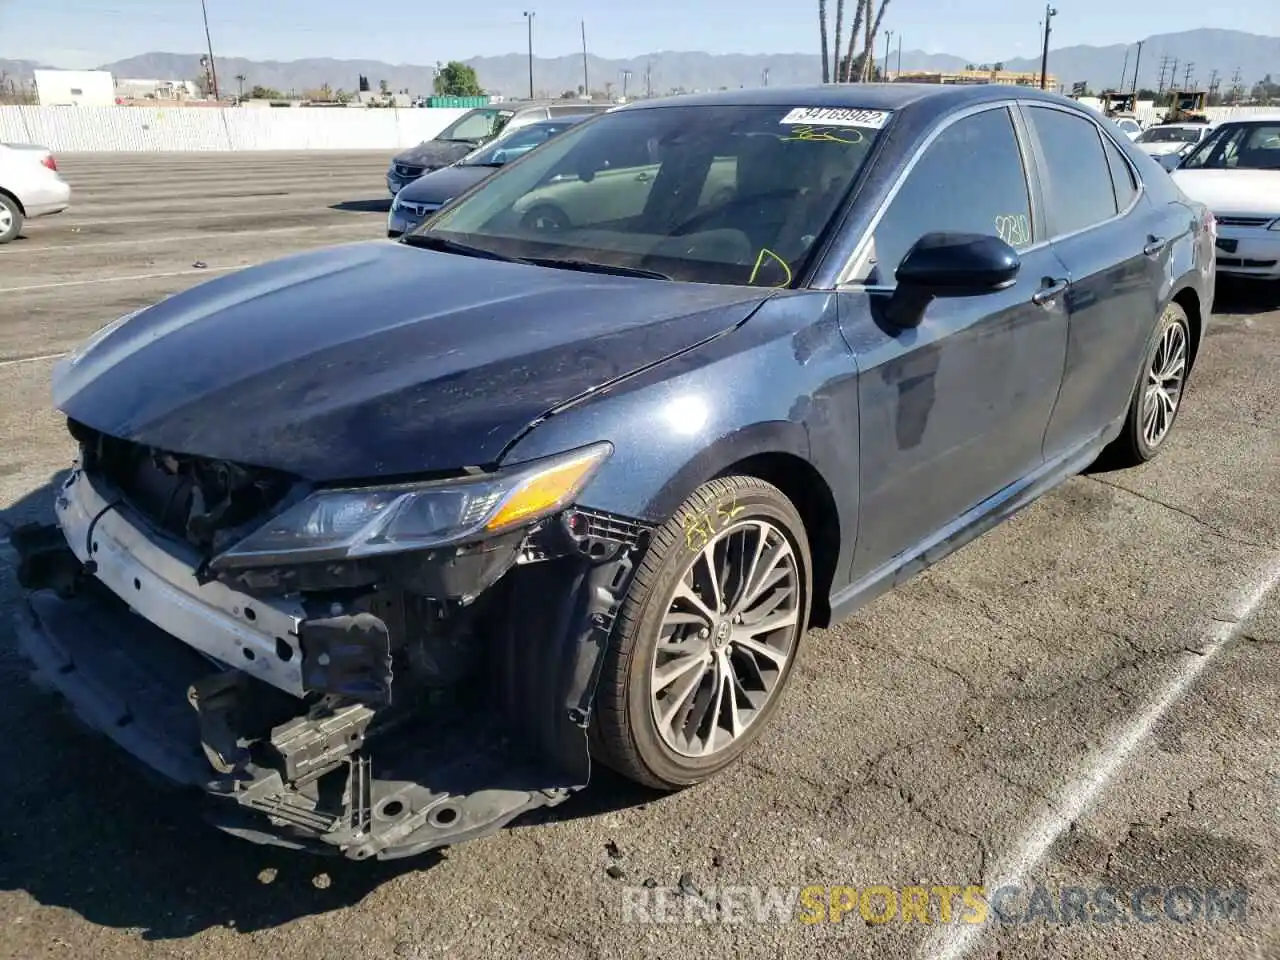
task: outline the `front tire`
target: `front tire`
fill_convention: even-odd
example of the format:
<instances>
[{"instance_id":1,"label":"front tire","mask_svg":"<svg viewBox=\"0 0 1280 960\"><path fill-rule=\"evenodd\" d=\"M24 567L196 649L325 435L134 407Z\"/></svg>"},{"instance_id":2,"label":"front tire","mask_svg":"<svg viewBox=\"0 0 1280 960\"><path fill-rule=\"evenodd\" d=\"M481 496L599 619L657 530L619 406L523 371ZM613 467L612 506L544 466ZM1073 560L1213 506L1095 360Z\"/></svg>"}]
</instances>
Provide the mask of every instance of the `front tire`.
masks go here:
<instances>
[{"instance_id":1,"label":"front tire","mask_svg":"<svg viewBox=\"0 0 1280 960\"><path fill-rule=\"evenodd\" d=\"M1191 333L1187 313L1177 302L1170 302L1164 310L1135 388L1121 433L1105 450L1100 460L1108 467L1122 468L1136 466L1153 459L1166 444L1180 410L1191 359Z\"/></svg>"},{"instance_id":2,"label":"front tire","mask_svg":"<svg viewBox=\"0 0 1280 960\"><path fill-rule=\"evenodd\" d=\"M4 194L0 194L0 244L7 243L17 238L23 227L24 217L20 207L14 199Z\"/></svg>"},{"instance_id":3,"label":"front tire","mask_svg":"<svg viewBox=\"0 0 1280 960\"><path fill-rule=\"evenodd\" d=\"M701 782L733 763L761 734L776 709L799 652L811 605L811 560L803 520L783 492L756 477L729 476L701 485L654 536L624 601L598 686L592 742L597 759L636 782L661 789L674 790Z\"/></svg>"}]
</instances>

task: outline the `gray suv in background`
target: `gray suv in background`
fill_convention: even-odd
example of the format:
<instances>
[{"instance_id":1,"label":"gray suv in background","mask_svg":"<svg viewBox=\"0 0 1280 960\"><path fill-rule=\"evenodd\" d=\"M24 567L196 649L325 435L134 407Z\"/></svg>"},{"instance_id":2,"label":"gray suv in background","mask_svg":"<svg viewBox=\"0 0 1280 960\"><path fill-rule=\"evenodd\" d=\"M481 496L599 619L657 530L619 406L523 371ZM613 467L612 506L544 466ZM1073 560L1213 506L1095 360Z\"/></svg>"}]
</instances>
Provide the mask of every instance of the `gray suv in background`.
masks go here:
<instances>
[{"instance_id":1,"label":"gray suv in background","mask_svg":"<svg viewBox=\"0 0 1280 960\"><path fill-rule=\"evenodd\" d=\"M588 102L559 100L545 102L529 101L499 104L472 109L450 124L432 139L405 150L393 157L386 176L388 190L393 197L406 185L426 173L449 166L495 138L505 130L544 120L573 115L604 112L615 105L609 102Z\"/></svg>"}]
</instances>

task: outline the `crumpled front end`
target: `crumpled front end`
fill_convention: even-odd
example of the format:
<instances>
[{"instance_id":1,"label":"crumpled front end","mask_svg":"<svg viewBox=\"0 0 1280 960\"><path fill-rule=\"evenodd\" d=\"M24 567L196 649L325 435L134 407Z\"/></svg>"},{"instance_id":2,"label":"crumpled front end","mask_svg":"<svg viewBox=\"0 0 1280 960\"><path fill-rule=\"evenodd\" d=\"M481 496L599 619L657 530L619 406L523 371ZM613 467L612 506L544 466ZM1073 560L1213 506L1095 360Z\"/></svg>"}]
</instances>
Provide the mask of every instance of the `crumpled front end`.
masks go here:
<instances>
[{"instance_id":1,"label":"crumpled front end","mask_svg":"<svg viewBox=\"0 0 1280 960\"><path fill-rule=\"evenodd\" d=\"M27 656L84 720L170 782L205 792L207 819L228 832L260 842L339 853L354 859L402 857L490 833L528 809L558 803L588 783L590 768L586 734L598 670L614 619L648 532L634 521L567 508L518 529L443 547L380 556L216 569L214 544L233 538L304 495L288 477L226 463L138 450L113 465L99 455L84 456L56 494L57 525L22 527L10 538L20 557L19 580L30 592L18 634Z\"/></svg>"}]
</instances>

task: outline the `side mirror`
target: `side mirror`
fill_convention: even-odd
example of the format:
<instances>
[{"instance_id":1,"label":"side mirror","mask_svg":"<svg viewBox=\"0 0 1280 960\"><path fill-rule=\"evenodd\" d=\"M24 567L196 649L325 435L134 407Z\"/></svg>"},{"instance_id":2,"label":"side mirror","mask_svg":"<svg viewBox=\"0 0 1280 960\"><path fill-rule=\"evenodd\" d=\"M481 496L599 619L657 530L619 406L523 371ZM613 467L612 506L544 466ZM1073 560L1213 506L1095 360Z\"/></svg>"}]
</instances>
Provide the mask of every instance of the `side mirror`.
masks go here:
<instances>
[{"instance_id":1,"label":"side mirror","mask_svg":"<svg viewBox=\"0 0 1280 960\"><path fill-rule=\"evenodd\" d=\"M902 327L918 326L929 303L935 298L975 296L1008 288L1015 283L1020 267L1019 255L1007 242L995 236L977 234L936 232L924 235L911 247L895 272L897 287L889 304L891 321Z\"/></svg>"}]
</instances>

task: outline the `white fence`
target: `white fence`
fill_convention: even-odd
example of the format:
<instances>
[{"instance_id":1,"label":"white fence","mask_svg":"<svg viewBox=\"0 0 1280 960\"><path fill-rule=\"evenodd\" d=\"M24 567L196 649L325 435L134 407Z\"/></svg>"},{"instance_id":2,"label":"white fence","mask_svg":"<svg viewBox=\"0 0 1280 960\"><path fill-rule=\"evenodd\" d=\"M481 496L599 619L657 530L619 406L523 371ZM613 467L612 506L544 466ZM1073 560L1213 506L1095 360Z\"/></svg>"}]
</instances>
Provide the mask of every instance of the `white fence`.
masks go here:
<instances>
[{"instance_id":1,"label":"white fence","mask_svg":"<svg viewBox=\"0 0 1280 960\"><path fill-rule=\"evenodd\" d=\"M376 149L390 150L408 147L430 138L466 111L461 109L311 108L78 107L0 106L0 142L38 143L57 152L129 152Z\"/></svg>"},{"instance_id":2,"label":"white fence","mask_svg":"<svg viewBox=\"0 0 1280 960\"><path fill-rule=\"evenodd\" d=\"M58 152L295 150L326 149L401 149L430 138L463 113L463 109L321 108L68 107L0 106L0 142L38 143ZM1222 107L1205 110L1213 122L1269 110L1257 107ZM1138 113L1144 126L1156 121L1164 109L1146 108Z\"/></svg>"},{"instance_id":3,"label":"white fence","mask_svg":"<svg viewBox=\"0 0 1280 960\"><path fill-rule=\"evenodd\" d=\"M1205 109L1204 113L1212 123L1219 123L1229 119L1235 119L1260 114L1275 114L1280 115L1280 111L1276 107L1254 106L1241 106L1237 107L1210 107ZM1169 108L1165 107L1147 107L1139 108L1135 114L1138 120L1144 127L1159 122Z\"/></svg>"}]
</instances>

